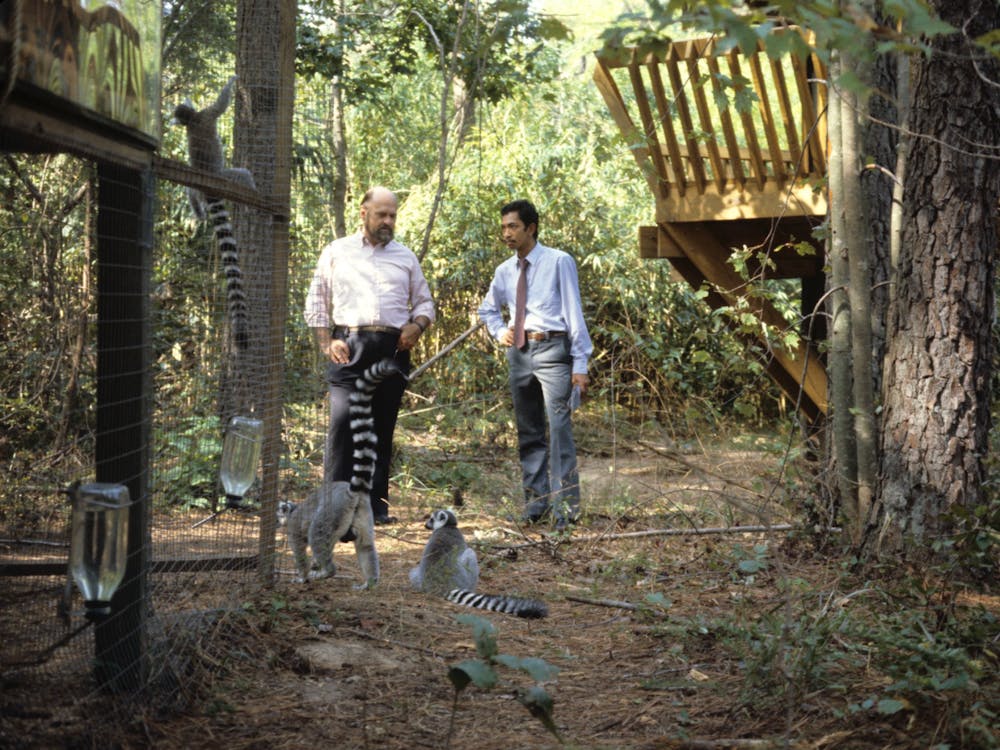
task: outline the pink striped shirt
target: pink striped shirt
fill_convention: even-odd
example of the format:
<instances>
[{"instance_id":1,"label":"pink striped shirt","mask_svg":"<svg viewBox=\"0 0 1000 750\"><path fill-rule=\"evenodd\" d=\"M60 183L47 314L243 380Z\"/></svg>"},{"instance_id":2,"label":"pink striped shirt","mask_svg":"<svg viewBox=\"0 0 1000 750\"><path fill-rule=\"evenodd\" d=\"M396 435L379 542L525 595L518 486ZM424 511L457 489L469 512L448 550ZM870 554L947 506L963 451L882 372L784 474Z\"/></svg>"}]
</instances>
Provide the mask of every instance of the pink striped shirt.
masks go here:
<instances>
[{"instance_id":1,"label":"pink striped shirt","mask_svg":"<svg viewBox=\"0 0 1000 750\"><path fill-rule=\"evenodd\" d=\"M331 328L335 325L350 326L381 325L400 328L421 314L434 322L435 310L429 287L415 255L409 248L394 240L383 246L372 246L361 231L330 243L321 252L306 299L304 309L305 322L311 328Z\"/></svg>"}]
</instances>

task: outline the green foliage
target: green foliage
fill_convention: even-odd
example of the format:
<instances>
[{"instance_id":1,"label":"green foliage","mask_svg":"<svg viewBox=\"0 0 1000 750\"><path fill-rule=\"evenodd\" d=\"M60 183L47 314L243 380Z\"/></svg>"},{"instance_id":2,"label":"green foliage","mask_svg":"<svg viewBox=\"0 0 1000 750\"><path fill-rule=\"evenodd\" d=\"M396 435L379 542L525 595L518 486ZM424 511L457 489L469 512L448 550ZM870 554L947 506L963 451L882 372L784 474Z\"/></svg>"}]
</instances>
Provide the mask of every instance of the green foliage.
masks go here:
<instances>
[{"instance_id":1,"label":"green foliage","mask_svg":"<svg viewBox=\"0 0 1000 750\"><path fill-rule=\"evenodd\" d=\"M489 620L473 615L459 615L455 619L472 628L478 659L468 659L450 667L447 675L455 690L455 699L447 745L449 747L459 693L471 684L488 691L499 684L501 679L497 666L525 672L537 684L524 688L517 685L515 692L516 699L562 743L561 738L553 720L554 705L551 696L539 683L550 682L556 678L559 669L536 657L520 657L499 653L496 628Z\"/></svg>"},{"instance_id":2,"label":"green foliage","mask_svg":"<svg viewBox=\"0 0 1000 750\"><path fill-rule=\"evenodd\" d=\"M216 416L200 416L192 415L170 423L168 428L154 435L154 443L159 450L155 463L157 469L154 481L165 497L166 503L184 508L205 508L213 506L218 492L218 476L222 445L220 424Z\"/></svg>"},{"instance_id":3,"label":"green foliage","mask_svg":"<svg viewBox=\"0 0 1000 750\"><path fill-rule=\"evenodd\" d=\"M817 0L810 2L783 0L765 5L726 0L701 1L677 0L663 3L650 0L646 11L624 13L602 35L602 56L622 60L630 47L636 47L641 54L662 55L670 41L689 37L693 34L715 35L720 49L754 50L760 42L770 57L775 58L791 53L804 57L811 53L828 63L831 51L836 50L856 61L870 61L874 55L890 52L927 52L934 37L958 31L937 16L926 0L894 0L878 6L885 19L877 19L870 15L866 6L856 3L840 4ZM799 34L777 33L790 24L809 30L816 40L811 45ZM988 34L976 41L989 52L997 54L997 36ZM842 85L861 84L866 92L869 87L856 79L842 79L837 82Z\"/></svg>"},{"instance_id":4,"label":"green foliage","mask_svg":"<svg viewBox=\"0 0 1000 750\"><path fill-rule=\"evenodd\" d=\"M1000 696L995 678L1000 661L994 642L1000 629L996 615L983 607L955 607L955 591L942 584L929 585L917 579L905 578L893 589L866 586L849 593L806 591L802 582L785 578L780 599L765 608L753 597L740 601L731 615L707 619L700 616L685 622L674 614L664 626L664 633L687 642L692 649L706 648L706 643L729 650L738 661L743 678L739 708L763 716L788 701L799 702L804 695L828 695L837 716L856 715L891 721L907 727L918 721L935 727L936 737L957 747L1000 748L995 729ZM761 549L740 555L741 564L763 559ZM863 673L870 678L859 682L857 673Z\"/></svg>"},{"instance_id":5,"label":"green foliage","mask_svg":"<svg viewBox=\"0 0 1000 750\"><path fill-rule=\"evenodd\" d=\"M438 66L440 55L456 52L457 74L468 97L495 103L517 91L520 86L553 78L552 58L544 53L545 45L568 38L568 29L559 21L537 15L525 0L504 0L473 5L463 0L437 2L410 0L404 4L366 1L347 3L321 1L305 7L298 35L297 66L300 73L336 80L349 103L379 102L386 105L385 96L392 97L395 81L419 73L421 59L429 58ZM372 48L381 50L384 54L372 55Z\"/></svg>"}]
</instances>

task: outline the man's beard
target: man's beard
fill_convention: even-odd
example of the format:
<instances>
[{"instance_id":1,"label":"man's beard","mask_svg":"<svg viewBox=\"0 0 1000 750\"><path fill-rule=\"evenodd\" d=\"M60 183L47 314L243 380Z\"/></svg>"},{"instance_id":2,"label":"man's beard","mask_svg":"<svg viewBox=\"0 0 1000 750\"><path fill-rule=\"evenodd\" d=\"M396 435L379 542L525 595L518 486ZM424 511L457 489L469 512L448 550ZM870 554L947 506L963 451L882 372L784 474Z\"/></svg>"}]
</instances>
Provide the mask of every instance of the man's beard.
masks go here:
<instances>
[{"instance_id":1,"label":"man's beard","mask_svg":"<svg viewBox=\"0 0 1000 750\"><path fill-rule=\"evenodd\" d=\"M382 226L374 229L371 233L373 237L377 242L379 244L386 244L394 238L394 232L392 228L387 226Z\"/></svg>"}]
</instances>

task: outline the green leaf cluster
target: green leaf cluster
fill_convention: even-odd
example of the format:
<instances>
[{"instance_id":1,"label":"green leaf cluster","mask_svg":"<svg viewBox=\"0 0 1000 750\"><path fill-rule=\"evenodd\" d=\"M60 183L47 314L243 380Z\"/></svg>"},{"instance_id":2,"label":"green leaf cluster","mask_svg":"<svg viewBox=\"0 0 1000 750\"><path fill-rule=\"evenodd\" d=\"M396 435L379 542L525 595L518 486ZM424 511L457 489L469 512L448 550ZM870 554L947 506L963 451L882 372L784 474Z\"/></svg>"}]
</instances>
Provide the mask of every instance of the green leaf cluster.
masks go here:
<instances>
[{"instance_id":1,"label":"green leaf cluster","mask_svg":"<svg viewBox=\"0 0 1000 750\"><path fill-rule=\"evenodd\" d=\"M553 719L554 701L541 684L555 679L559 669L536 657L521 657L499 653L496 627L488 620L472 615L458 615L456 619L472 628L478 658L464 660L448 668L448 677L455 689L455 701L457 706L458 695L471 684L481 689L490 690L499 684L501 679L498 666L524 672L537 683L526 688L519 686L515 688L515 698L561 742L560 736Z\"/></svg>"}]
</instances>

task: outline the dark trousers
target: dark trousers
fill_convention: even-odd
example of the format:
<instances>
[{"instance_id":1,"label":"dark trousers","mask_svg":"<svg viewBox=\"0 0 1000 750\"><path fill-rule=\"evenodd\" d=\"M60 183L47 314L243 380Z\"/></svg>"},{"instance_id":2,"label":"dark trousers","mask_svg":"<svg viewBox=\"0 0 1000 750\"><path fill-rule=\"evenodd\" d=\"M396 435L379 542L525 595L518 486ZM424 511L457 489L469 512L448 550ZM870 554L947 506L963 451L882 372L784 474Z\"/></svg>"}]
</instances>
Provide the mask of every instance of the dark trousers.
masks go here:
<instances>
[{"instance_id":1,"label":"dark trousers","mask_svg":"<svg viewBox=\"0 0 1000 750\"><path fill-rule=\"evenodd\" d=\"M334 335L347 341L351 354L350 361L345 364L329 363L327 374L329 386L329 421L324 461L324 476L326 481L350 481L353 463L353 442L350 428L349 397L355 386L356 379L372 364L386 358L394 359L405 374L410 372L410 352L396 352L398 334L390 333L362 332L348 336ZM377 444L377 456L371 494L371 507L376 518L388 515L388 491L393 435L406 382L401 377L391 377L380 383L373 394L372 408Z\"/></svg>"}]
</instances>

